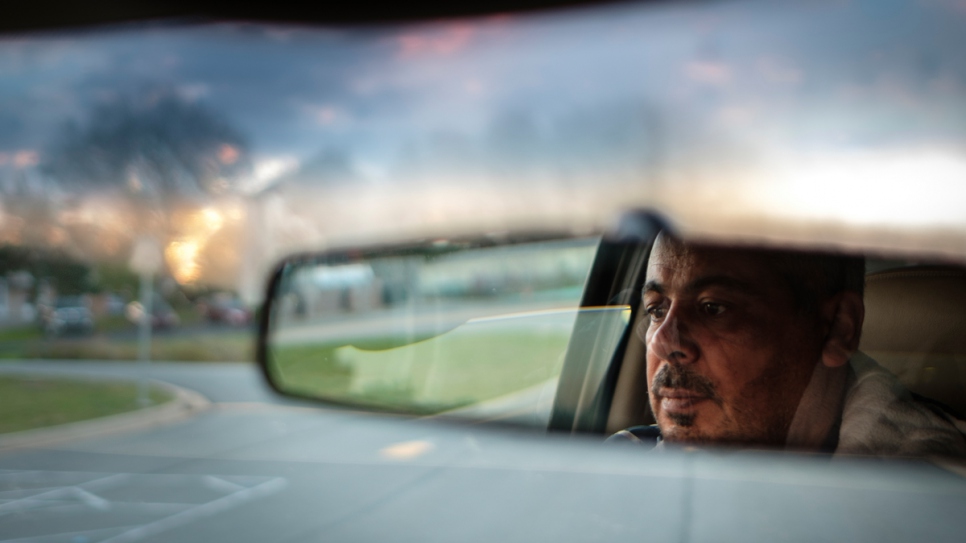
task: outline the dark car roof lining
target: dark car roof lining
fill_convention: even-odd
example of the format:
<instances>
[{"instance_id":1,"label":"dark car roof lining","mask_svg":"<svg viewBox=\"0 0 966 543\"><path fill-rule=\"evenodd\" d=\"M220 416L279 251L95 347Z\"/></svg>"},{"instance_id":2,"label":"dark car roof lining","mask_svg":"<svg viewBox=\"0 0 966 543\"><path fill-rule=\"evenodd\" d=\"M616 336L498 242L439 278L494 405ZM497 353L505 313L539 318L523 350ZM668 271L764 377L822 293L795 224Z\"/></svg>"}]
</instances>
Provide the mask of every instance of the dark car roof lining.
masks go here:
<instances>
[{"instance_id":1,"label":"dark car roof lining","mask_svg":"<svg viewBox=\"0 0 966 543\"><path fill-rule=\"evenodd\" d=\"M156 20L242 20L275 23L316 24L323 25L338 24L381 23L476 16L512 12L522 12L624 3L611 0L471 0L459 2L444 2L425 0L413 0L409 2L388 3L372 0L340 3L330 2L307 3L284 0L265 2L214 0L172 0L116 3L72 2L41 0L33 2L18 2L8 8L0 21L0 33L42 31ZM645 0L645 3L666 3L666 0Z\"/></svg>"}]
</instances>

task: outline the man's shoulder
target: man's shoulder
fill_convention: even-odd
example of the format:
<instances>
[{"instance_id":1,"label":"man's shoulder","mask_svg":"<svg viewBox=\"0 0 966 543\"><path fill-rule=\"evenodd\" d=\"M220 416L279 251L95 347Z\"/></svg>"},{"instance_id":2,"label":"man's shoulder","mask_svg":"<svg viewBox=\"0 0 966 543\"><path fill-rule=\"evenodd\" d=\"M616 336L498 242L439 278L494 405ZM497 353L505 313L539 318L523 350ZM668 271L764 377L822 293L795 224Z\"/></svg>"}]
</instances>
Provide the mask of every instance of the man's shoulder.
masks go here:
<instances>
[{"instance_id":1,"label":"man's shoulder","mask_svg":"<svg viewBox=\"0 0 966 543\"><path fill-rule=\"evenodd\" d=\"M899 382L898 378L864 353L858 352L850 362L855 377L847 392L843 409L837 452L858 454L916 456L935 454L958 456L966 455L966 422L960 421L946 411L937 403L915 395Z\"/></svg>"}]
</instances>

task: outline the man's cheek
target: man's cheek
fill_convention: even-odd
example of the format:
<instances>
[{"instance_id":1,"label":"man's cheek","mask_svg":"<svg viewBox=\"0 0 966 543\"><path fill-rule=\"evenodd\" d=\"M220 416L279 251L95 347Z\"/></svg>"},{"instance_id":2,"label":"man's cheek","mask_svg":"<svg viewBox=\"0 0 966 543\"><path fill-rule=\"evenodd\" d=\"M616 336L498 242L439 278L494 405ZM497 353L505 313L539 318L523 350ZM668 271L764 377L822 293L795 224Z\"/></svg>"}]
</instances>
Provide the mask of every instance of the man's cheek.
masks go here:
<instances>
[{"instance_id":1,"label":"man's cheek","mask_svg":"<svg viewBox=\"0 0 966 543\"><path fill-rule=\"evenodd\" d=\"M770 338L771 334L768 323L755 323L741 322L715 328L708 331L704 338L705 349L718 352L720 354L732 353L738 351L754 351L757 346Z\"/></svg>"},{"instance_id":2,"label":"man's cheek","mask_svg":"<svg viewBox=\"0 0 966 543\"><path fill-rule=\"evenodd\" d=\"M649 351L647 351L645 357L645 366L648 391L654 382L654 378L660 368L662 361Z\"/></svg>"}]
</instances>

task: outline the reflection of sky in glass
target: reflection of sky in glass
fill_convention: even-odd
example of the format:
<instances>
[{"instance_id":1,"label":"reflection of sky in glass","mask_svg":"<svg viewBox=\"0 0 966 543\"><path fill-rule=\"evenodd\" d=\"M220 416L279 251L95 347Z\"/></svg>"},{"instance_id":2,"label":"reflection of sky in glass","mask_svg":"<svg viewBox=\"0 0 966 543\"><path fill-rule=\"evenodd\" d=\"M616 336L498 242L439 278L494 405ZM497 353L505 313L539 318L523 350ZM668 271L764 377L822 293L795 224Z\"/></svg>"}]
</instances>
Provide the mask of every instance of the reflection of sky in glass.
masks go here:
<instances>
[{"instance_id":1,"label":"reflection of sky in glass","mask_svg":"<svg viewBox=\"0 0 966 543\"><path fill-rule=\"evenodd\" d=\"M727 223L746 233L759 229L763 217L810 218L866 225L896 220L908 225L963 225L966 127L966 6L953 0L879 1L805 3L749 1L673 6L624 6L540 16L500 16L420 25L326 29L229 24L122 29L109 32L6 38L0 42L0 166L6 172L34 168L65 121L83 118L94 105L163 89L218 110L247 137L255 166L240 187L250 194L274 185L351 190L333 197L342 204L315 210L294 191L266 198L259 216L277 236L311 245L345 232L391 230L402 224L441 225L498 216L571 217L570 224L599 224L620 208L655 204L697 230L714 231Z\"/></svg>"},{"instance_id":2,"label":"reflection of sky in glass","mask_svg":"<svg viewBox=\"0 0 966 543\"><path fill-rule=\"evenodd\" d=\"M962 96L966 66L962 25L966 9L954 2L826 2L807 4L744 2L704 6L624 8L539 18L504 16L419 26L342 30L264 27L233 24L126 30L65 36L8 38L0 44L0 65L3 71L0 148L8 155L23 150L40 151L65 119L82 117L91 105L162 87L213 105L241 128L263 159L291 156L303 161L329 148L348 154L357 173L377 179L407 165L446 169L448 161L482 168L496 161L517 162L544 158L569 159L562 151L578 153L580 160L636 161L650 137L692 140L723 131L762 145L815 148L939 143L959 140L966 129Z\"/></svg>"}]
</instances>

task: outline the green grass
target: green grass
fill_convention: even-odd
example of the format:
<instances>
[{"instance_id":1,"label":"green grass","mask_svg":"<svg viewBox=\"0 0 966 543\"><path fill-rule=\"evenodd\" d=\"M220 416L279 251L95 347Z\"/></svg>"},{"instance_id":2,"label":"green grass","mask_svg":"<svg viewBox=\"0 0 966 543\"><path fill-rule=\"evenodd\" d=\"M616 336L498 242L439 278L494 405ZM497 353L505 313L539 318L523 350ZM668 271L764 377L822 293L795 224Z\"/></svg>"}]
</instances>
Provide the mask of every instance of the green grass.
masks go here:
<instances>
[{"instance_id":1,"label":"green grass","mask_svg":"<svg viewBox=\"0 0 966 543\"><path fill-rule=\"evenodd\" d=\"M42 338L43 334L39 326L35 324L24 324L0 329L0 342L36 340Z\"/></svg>"},{"instance_id":2,"label":"green grass","mask_svg":"<svg viewBox=\"0 0 966 543\"><path fill-rule=\"evenodd\" d=\"M535 333L501 326L460 329L425 341L386 350L364 350L351 346L337 346L320 344L281 346L274 349L272 354L273 370L285 387L299 393L323 397L330 400L421 414L434 413L502 396L544 382L560 374L569 333Z\"/></svg>"},{"instance_id":3,"label":"green grass","mask_svg":"<svg viewBox=\"0 0 966 543\"><path fill-rule=\"evenodd\" d=\"M45 337L40 325L35 323L31 323L3 328L0 328L0 343L8 342L27 341L36 341L43 340ZM135 329L135 325L129 322L125 316L121 315L109 315L98 318L95 322L94 330L98 333L106 333L124 330L131 330Z\"/></svg>"},{"instance_id":4,"label":"green grass","mask_svg":"<svg viewBox=\"0 0 966 543\"><path fill-rule=\"evenodd\" d=\"M107 416L134 410L140 407L137 403L137 384L121 382L98 382L61 379L18 377L0 377L0 433L15 432ZM166 391L152 387L149 396L151 404L155 405L170 401L172 396Z\"/></svg>"},{"instance_id":5,"label":"green grass","mask_svg":"<svg viewBox=\"0 0 966 543\"><path fill-rule=\"evenodd\" d=\"M136 328L136 325L132 323L123 315L107 315L97 319L95 322L95 331L98 333L106 333L127 330L132 330Z\"/></svg>"},{"instance_id":6,"label":"green grass","mask_svg":"<svg viewBox=\"0 0 966 543\"><path fill-rule=\"evenodd\" d=\"M163 334L153 334L151 344L151 359L158 360L199 361L254 361L254 347L255 339L252 332L244 330L234 332L211 334L195 334L188 336L170 336ZM76 338L60 338L36 342L27 345L20 351L8 354L0 344L0 357L15 358L84 359L101 360L134 360L138 358L138 346L137 339L117 339L95 336Z\"/></svg>"}]
</instances>

